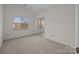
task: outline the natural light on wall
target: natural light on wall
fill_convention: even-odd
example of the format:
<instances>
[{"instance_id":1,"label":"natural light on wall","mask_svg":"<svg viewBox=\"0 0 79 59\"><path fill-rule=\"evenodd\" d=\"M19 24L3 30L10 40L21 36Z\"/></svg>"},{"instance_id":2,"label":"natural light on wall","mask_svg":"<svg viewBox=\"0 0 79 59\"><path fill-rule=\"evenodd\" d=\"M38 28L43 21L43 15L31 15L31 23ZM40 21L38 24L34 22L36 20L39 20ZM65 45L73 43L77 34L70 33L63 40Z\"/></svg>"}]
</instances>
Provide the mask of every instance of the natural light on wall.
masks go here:
<instances>
[{"instance_id":1,"label":"natural light on wall","mask_svg":"<svg viewBox=\"0 0 79 59\"><path fill-rule=\"evenodd\" d=\"M31 28L31 20L25 17L19 16L14 16L12 17L13 23L13 29L19 30L22 29L27 29Z\"/></svg>"}]
</instances>

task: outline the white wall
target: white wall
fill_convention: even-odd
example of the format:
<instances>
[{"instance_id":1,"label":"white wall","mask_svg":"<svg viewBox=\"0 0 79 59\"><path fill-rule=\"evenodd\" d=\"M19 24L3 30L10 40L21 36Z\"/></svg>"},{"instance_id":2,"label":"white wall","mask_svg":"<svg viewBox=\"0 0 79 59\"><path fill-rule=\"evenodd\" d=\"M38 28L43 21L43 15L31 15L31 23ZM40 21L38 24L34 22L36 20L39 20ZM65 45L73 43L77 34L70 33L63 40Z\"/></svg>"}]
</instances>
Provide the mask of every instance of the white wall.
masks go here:
<instances>
[{"instance_id":1,"label":"white wall","mask_svg":"<svg viewBox=\"0 0 79 59\"><path fill-rule=\"evenodd\" d=\"M75 45L75 19L74 21L75 17L74 15L75 15L74 11L75 13L74 7L75 9L74 5L57 5L53 7L49 10L47 12L41 13L36 16L36 18L40 17L44 16L45 18L45 23L46 21L45 27L46 25L45 30L45 37L61 43L74 47ZM35 30L34 29L35 26L34 25L34 15L30 13L25 9L19 6L15 5L4 5L3 8L4 13L3 11L4 16L3 14L4 20L4 32L3 36L4 34L4 39L9 39L21 36L28 35L35 33L35 32L36 31L37 34L37 27L36 30ZM27 30L13 30L12 25L12 16L22 16L27 17L31 19L32 19L33 23L32 21L32 28ZM35 23L36 24L38 23ZM36 19L35 20L36 21Z\"/></svg>"},{"instance_id":2,"label":"white wall","mask_svg":"<svg viewBox=\"0 0 79 59\"><path fill-rule=\"evenodd\" d=\"M2 11L2 5L0 5L0 46L1 48L2 41L2 37L3 33L2 35L3 31L3 26L2 28L3 24L2 26L3 22L2 19L3 21L2 16L3 18Z\"/></svg>"},{"instance_id":3,"label":"white wall","mask_svg":"<svg viewBox=\"0 0 79 59\"><path fill-rule=\"evenodd\" d=\"M46 21L45 27L46 25L45 30L45 37L58 42L68 45L72 47L75 47L75 15L74 17L75 13L74 14L75 10L74 7L75 9L74 5L56 5L56 6L51 8L51 9L46 12L38 14L37 18L43 16L45 17L45 23Z\"/></svg>"},{"instance_id":4,"label":"white wall","mask_svg":"<svg viewBox=\"0 0 79 59\"><path fill-rule=\"evenodd\" d=\"M18 37L26 35L29 35L34 33L34 18L32 14L27 11L27 10L22 7L18 5L3 5L3 9L4 13L3 12L4 16L3 15L4 19L4 40L7 39L15 38ZM14 30L12 27L12 16L21 16L26 17L32 20L32 23L31 26L32 24L31 29L19 30Z\"/></svg>"}]
</instances>

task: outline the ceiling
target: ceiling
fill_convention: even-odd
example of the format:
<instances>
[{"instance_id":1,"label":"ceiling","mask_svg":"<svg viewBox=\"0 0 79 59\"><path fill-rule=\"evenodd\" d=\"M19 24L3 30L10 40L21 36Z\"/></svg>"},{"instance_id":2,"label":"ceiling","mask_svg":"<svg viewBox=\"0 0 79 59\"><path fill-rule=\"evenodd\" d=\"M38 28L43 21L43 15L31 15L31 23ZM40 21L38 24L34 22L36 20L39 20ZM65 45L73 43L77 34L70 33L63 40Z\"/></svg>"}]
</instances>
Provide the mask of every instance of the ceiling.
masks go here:
<instances>
[{"instance_id":1,"label":"ceiling","mask_svg":"<svg viewBox=\"0 0 79 59\"><path fill-rule=\"evenodd\" d=\"M49 9L55 5L52 4L22 4L24 5L20 5L29 11L30 12L36 15L37 14L45 11Z\"/></svg>"}]
</instances>

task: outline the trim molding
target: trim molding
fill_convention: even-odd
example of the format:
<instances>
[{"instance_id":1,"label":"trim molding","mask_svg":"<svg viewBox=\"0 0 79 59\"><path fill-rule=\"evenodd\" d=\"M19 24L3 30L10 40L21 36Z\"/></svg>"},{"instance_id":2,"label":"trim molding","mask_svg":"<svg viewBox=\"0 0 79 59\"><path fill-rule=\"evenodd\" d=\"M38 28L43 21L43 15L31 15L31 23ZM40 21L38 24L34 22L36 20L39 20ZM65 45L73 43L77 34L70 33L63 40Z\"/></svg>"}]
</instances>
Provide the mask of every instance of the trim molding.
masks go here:
<instances>
[{"instance_id":1,"label":"trim molding","mask_svg":"<svg viewBox=\"0 0 79 59\"><path fill-rule=\"evenodd\" d=\"M26 35L13 38L10 38L13 39L17 39L27 37L37 35L41 34L40 33L36 33L34 34ZM7 39L3 41L10 40L11 39L9 39Z\"/></svg>"},{"instance_id":2,"label":"trim molding","mask_svg":"<svg viewBox=\"0 0 79 59\"><path fill-rule=\"evenodd\" d=\"M56 41L48 38L45 38L51 40L58 43L62 45L64 45L68 47L70 47L74 49L77 47L73 47L69 45Z\"/></svg>"},{"instance_id":3,"label":"trim molding","mask_svg":"<svg viewBox=\"0 0 79 59\"><path fill-rule=\"evenodd\" d=\"M30 35L26 35L13 38L10 38L13 39L17 39L27 37L36 35L37 34L32 34ZM9 39L7 39L3 41L10 40L11 39Z\"/></svg>"}]
</instances>

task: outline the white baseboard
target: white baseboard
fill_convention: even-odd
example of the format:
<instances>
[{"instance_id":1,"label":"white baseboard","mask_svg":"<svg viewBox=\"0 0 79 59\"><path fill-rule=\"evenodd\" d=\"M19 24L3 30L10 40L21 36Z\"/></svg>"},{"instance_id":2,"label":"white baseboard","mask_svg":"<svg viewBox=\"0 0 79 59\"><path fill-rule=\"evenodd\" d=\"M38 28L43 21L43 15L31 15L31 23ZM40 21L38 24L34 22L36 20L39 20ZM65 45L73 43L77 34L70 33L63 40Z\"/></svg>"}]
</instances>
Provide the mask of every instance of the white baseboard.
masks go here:
<instances>
[{"instance_id":1,"label":"white baseboard","mask_svg":"<svg viewBox=\"0 0 79 59\"><path fill-rule=\"evenodd\" d=\"M56 42L57 42L57 43L65 45L72 48L76 48L77 47L73 46L60 42L55 40L53 40L49 38L45 38Z\"/></svg>"},{"instance_id":2,"label":"white baseboard","mask_svg":"<svg viewBox=\"0 0 79 59\"><path fill-rule=\"evenodd\" d=\"M8 39L4 39L6 40L15 39L26 37L27 37L35 35L36 34L31 34L29 35L25 35L12 38Z\"/></svg>"}]
</instances>

